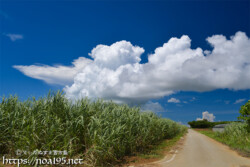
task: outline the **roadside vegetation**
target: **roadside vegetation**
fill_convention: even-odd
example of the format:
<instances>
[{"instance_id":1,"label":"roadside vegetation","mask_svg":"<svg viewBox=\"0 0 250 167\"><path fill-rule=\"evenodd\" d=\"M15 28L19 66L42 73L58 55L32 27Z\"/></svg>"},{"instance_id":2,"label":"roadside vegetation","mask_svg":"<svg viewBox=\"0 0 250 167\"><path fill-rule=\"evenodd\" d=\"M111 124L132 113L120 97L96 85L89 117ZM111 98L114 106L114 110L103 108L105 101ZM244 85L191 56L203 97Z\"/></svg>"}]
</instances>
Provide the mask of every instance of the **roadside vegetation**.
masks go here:
<instances>
[{"instance_id":1,"label":"roadside vegetation","mask_svg":"<svg viewBox=\"0 0 250 167\"><path fill-rule=\"evenodd\" d=\"M7 98L3 98L0 104L0 154L4 154L16 157L15 150L38 151L67 150L68 154L67 158L82 157L86 166L109 166L121 160L126 156L131 155L136 152L142 153L147 151L164 139L172 139L185 131L186 127L168 119L162 118L151 112L141 112L139 107L130 107L127 105L119 105L112 102L104 102L103 100L91 101L88 99L82 99L73 103L66 98L62 92L50 93L46 97L37 99L33 98L23 102L19 100L17 96L11 96ZM37 155L30 155L28 159L35 159ZM46 155L47 159L50 156Z\"/></svg>"},{"instance_id":2,"label":"roadside vegetation","mask_svg":"<svg viewBox=\"0 0 250 167\"><path fill-rule=\"evenodd\" d=\"M198 130L199 132L212 138L229 146L240 153L245 156L250 157L250 133L247 132L247 124L245 123L232 123L225 127L225 128L224 132L215 132L210 129L211 130L205 130L207 129L202 130L200 129Z\"/></svg>"},{"instance_id":3,"label":"roadside vegetation","mask_svg":"<svg viewBox=\"0 0 250 167\"><path fill-rule=\"evenodd\" d=\"M247 128L246 126L248 132L250 133L250 100L248 100L248 101L245 105L241 106L241 108L239 112L240 112L240 116L237 118L240 120L244 120L242 121L246 122L247 126Z\"/></svg>"},{"instance_id":4,"label":"roadside vegetation","mask_svg":"<svg viewBox=\"0 0 250 167\"><path fill-rule=\"evenodd\" d=\"M174 137L170 139L167 139L162 141L158 144L154 146L152 146L152 148L145 152L140 153L136 153L134 156L128 157L128 158L127 162L132 166L140 164L144 164L159 160L165 157L168 152L174 147L187 132L187 130L185 130L183 131Z\"/></svg>"},{"instance_id":5,"label":"roadside vegetation","mask_svg":"<svg viewBox=\"0 0 250 167\"><path fill-rule=\"evenodd\" d=\"M227 145L236 150L240 153L245 156L250 157L250 99L245 105L241 106L240 112L240 116L237 118L242 121L228 122L215 122L217 123L212 122L208 123L208 125L219 124L226 124L230 123L225 128L223 132L215 132L210 129L214 126L209 126L205 126L205 128L211 128L209 129L198 129L199 132L208 136ZM205 122L206 125L208 121L204 121L202 123L192 124L195 122L200 122L198 121L193 121L188 124L193 128L204 128L204 126L199 126L201 125Z\"/></svg>"}]
</instances>

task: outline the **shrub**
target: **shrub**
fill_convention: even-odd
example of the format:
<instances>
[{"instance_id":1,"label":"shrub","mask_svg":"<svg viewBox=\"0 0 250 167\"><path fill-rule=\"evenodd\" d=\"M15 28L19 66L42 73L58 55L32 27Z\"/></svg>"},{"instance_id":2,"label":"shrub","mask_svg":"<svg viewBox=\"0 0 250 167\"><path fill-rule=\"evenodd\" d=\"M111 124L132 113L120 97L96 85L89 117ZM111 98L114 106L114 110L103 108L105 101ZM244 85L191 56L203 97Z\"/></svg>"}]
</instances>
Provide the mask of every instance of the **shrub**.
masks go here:
<instances>
[{"instance_id":1,"label":"shrub","mask_svg":"<svg viewBox=\"0 0 250 167\"><path fill-rule=\"evenodd\" d=\"M246 130L247 124L245 123L241 123L237 122L239 123L232 123L229 125L225 127L225 131L221 133L222 132L217 132L216 134L217 138L219 138L223 143L227 144L232 147L236 149L242 150L242 151L247 153L249 156L250 150L250 133Z\"/></svg>"}]
</instances>

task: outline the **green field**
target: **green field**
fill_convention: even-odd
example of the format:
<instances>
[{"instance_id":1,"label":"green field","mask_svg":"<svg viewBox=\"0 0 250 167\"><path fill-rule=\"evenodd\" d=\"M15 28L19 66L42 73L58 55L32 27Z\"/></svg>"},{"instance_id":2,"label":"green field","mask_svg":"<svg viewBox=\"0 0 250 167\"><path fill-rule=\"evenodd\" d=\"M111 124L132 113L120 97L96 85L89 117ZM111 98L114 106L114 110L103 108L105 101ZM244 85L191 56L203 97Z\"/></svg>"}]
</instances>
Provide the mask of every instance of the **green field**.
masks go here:
<instances>
[{"instance_id":1,"label":"green field","mask_svg":"<svg viewBox=\"0 0 250 167\"><path fill-rule=\"evenodd\" d=\"M80 157L84 159L85 166L108 166L118 162L126 156L133 154L135 152L146 152L154 145L165 139L171 139L185 131L187 128L169 119L162 118L151 112L141 112L140 107L130 107L127 105L119 105L112 102L105 102L101 100L91 101L88 99L83 99L73 102L69 101L61 92L56 93L49 93L46 97L37 99L33 98L26 101L20 101L15 95L7 98L3 98L0 104L0 154L4 154L17 157L14 152L19 149L29 151L39 150L44 151L58 150L61 151L66 150L69 154L66 158L78 158ZM37 155L31 155L27 158L32 159L37 158ZM44 157L50 157L50 154Z\"/></svg>"}]
</instances>

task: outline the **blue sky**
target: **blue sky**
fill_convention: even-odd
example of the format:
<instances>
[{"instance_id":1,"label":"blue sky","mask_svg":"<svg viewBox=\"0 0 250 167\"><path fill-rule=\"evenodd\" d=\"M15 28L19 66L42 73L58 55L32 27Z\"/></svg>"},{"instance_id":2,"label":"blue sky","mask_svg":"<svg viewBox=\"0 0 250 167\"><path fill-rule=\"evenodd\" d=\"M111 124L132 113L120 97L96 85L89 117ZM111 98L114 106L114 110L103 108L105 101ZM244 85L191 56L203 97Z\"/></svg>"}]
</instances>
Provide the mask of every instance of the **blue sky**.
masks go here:
<instances>
[{"instance_id":1,"label":"blue sky","mask_svg":"<svg viewBox=\"0 0 250 167\"><path fill-rule=\"evenodd\" d=\"M159 68L153 68L141 67L146 74L130 74L137 76L143 76L140 80L140 85L153 83L150 92L138 86L126 88L127 92L118 86L109 82L112 78L113 73L101 74L108 79L96 86L109 86L110 94L103 90L95 91L90 85L97 82L94 78L102 76L88 73L81 81L81 74L77 83L72 78L64 78L67 74L71 76L71 71L64 75L55 74L53 67L72 67L72 62L80 57L85 57L91 60L96 60L103 55L111 53L108 49L129 48L130 54L134 56L130 59L126 59L126 63L131 64L137 63L142 64L148 64L148 56L152 55L157 56L155 49L161 47L173 37L180 39L179 43L191 41L190 49L194 50L198 47L204 50L214 50L206 39L218 34L223 35L230 41L230 36L237 36L236 32L242 31L248 38L250 34L250 1L117 1L71 1L8 1L2 0L0 6L0 29L1 33L0 56L0 95L18 94L22 100L32 96L38 97L43 96L50 90L64 89L67 84L70 88L68 90L70 96L79 97L79 92L87 92L90 96L97 97L99 92L101 97L126 102L130 102L139 99L138 104L143 105L148 104L145 108L155 109L161 115L183 123L202 117L202 112L207 111L215 116L215 121L222 120L236 120L240 106L244 104L250 97L249 75L245 76L241 73L246 73L247 67L242 68L239 74L224 74L229 78L243 75L245 79L240 82L218 84L214 83L210 84L210 80L218 81L212 77L203 79L202 75L195 81L185 80L185 75L177 79L165 72L157 78ZM249 42L244 47L240 46L243 58L241 64L248 65L249 55L242 51L248 51ZM90 52L99 44L108 45L99 52ZM101 66L111 66L111 62L116 63L116 59L111 56L111 61ZM129 82L123 74L118 83ZM106 70L94 71L90 65L89 70L95 73L103 73ZM173 82L174 86L160 86L156 83L168 84ZM113 44L122 40L126 41L109 48ZM82 88L73 90L72 83ZM157 58L152 58L152 62L161 62ZM52 66L52 71L44 73L48 68ZM22 68L12 68L16 65L22 65ZM181 38L183 35L187 35L189 39ZM237 56L237 50L230 51ZM162 64L163 69L170 64ZM142 60L137 62L138 55ZM139 98L134 94L142 94ZM212 42L217 43L213 37ZM239 36L244 39L244 34ZM52 83L47 83L49 78ZM196 84L199 80L203 83ZM59 70L60 74L65 73ZM209 84L205 85L208 79ZM92 57L87 54L92 53ZM156 89L155 95L153 87ZM167 51L166 55L171 54ZM122 90L118 93L117 89ZM77 74L81 72L76 70ZM43 79L34 79L39 77ZM39 73L38 77L36 69Z\"/></svg>"}]
</instances>

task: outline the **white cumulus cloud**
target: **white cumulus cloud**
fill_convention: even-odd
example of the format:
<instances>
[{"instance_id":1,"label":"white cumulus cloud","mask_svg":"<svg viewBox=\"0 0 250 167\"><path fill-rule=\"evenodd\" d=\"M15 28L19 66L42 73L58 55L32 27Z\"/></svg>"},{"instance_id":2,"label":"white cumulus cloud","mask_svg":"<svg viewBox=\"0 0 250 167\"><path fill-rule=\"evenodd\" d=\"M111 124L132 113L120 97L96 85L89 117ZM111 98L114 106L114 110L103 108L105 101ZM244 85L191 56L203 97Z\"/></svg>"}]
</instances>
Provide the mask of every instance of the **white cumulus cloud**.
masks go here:
<instances>
[{"instance_id":1,"label":"white cumulus cloud","mask_svg":"<svg viewBox=\"0 0 250 167\"><path fill-rule=\"evenodd\" d=\"M197 120L204 120L205 119L209 121L210 122L214 122L215 116L211 113L210 113L207 111L203 112L202 113L202 118L197 118Z\"/></svg>"},{"instance_id":2,"label":"white cumulus cloud","mask_svg":"<svg viewBox=\"0 0 250 167\"><path fill-rule=\"evenodd\" d=\"M28 66L18 65L12 66L16 69L20 71L26 75L32 78L39 79L44 81L50 84L57 84L61 85L72 84L75 76L84 68L93 61L90 61L92 60L82 57L80 57L72 62L73 66L64 66L60 65L56 66L40 65L32 65Z\"/></svg>"},{"instance_id":3,"label":"white cumulus cloud","mask_svg":"<svg viewBox=\"0 0 250 167\"><path fill-rule=\"evenodd\" d=\"M168 103L180 103L180 100L175 98L170 98L168 101Z\"/></svg>"},{"instance_id":4,"label":"white cumulus cloud","mask_svg":"<svg viewBox=\"0 0 250 167\"><path fill-rule=\"evenodd\" d=\"M144 103L149 100L159 98L170 95L178 91L196 91L200 92L209 91L217 89L230 89L235 90L250 89L250 77L249 73L250 69L250 41L244 32L238 32L229 39L222 35L215 35L207 38L208 43L214 48L210 51L203 51L201 48L191 49L191 40L188 36L184 35L180 38L172 38L162 46L155 49L153 54L148 55L148 62L144 64L140 63L141 59L140 56L144 53L144 49L138 46L134 46L130 42L124 41L117 42L111 45L98 45L93 49L90 54L94 61L86 59L82 61L83 65L79 68L62 66L39 66L35 65L27 66L13 66L28 76L43 80L49 83L70 83L64 89L68 98L77 99L83 97L111 99L117 102L140 103ZM65 71L65 67L68 75L62 75Z\"/></svg>"}]
</instances>

